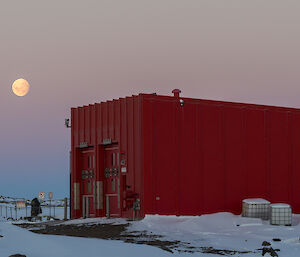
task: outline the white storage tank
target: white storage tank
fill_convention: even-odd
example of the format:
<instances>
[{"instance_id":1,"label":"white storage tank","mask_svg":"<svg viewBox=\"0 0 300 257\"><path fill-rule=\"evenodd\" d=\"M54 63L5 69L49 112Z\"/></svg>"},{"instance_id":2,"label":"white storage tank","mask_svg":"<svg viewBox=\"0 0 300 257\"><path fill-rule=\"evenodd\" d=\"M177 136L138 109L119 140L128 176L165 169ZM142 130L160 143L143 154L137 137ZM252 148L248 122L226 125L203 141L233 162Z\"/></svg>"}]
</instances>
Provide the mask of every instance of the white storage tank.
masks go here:
<instances>
[{"instance_id":1,"label":"white storage tank","mask_svg":"<svg viewBox=\"0 0 300 257\"><path fill-rule=\"evenodd\" d=\"M269 210L270 202L264 199L258 198L253 198L249 199L244 199L242 203L242 215L243 217L260 218L265 220L269 219Z\"/></svg>"},{"instance_id":2,"label":"white storage tank","mask_svg":"<svg viewBox=\"0 0 300 257\"><path fill-rule=\"evenodd\" d=\"M289 227L292 223L292 210L290 205L281 203L276 203L278 204L271 204L270 207L270 224L273 225L289 225Z\"/></svg>"}]
</instances>

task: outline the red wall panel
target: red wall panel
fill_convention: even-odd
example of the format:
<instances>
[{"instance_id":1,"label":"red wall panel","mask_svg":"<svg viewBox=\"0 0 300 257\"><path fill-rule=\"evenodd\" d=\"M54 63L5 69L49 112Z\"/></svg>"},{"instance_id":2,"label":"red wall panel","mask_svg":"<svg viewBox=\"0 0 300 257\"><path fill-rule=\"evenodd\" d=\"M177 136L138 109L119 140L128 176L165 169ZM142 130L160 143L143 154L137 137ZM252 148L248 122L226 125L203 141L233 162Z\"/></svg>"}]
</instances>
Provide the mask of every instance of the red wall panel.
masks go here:
<instances>
[{"instance_id":1,"label":"red wall panel","mask_svg":"<svg viewBox=\"0 0 300 257\"><path fill-rule=\"evenodd\" d=\"M85 139L84 122L84 109L83 107L79 107L78 112L78 121L79 137L79 142L83 142Z\"/></svg>"},{"instance_id":2,"label":"red wall panel","mask_svg":"<svg viewBox=\"0 0 300 257\"><path fill-rule=\"evenodd\" d=\"M115 116L114 123L115 124L114 127L114 137L115 141L120 142L120 101L118 100L114 100L114 112Z\"/></svg>"},{"instance_id":3,"label":"red wall panel","mask_svg":"<svg viewBox=\"0 0 300 257\"><path fill-rule=\"evenodd\" d=\"M290 148L292 153L291 154L291 176L290 183L291 197L291 201L293 204L293 206L298 206L298 212L300 212L300 188L299 184L300 178L300 157L299 159L300 153L300 113L293 113L291 117L291 141L290 139L291 146Z\"/></svg>"},{"instance_id":4,"label":"red wall panel","mask_svg":"<svg viewBox=\"0 0 300 257\"><path fill-rule=\"evenodd\" d=\"M127 185L130 186L131 190L135 191L134 176L135 171L134 160L134 127L133 122L134 118L133 107L134 109L133 102L133 98L131 97L126 97L126 113L127 133L127 147L126 151L127 155L127 167L128 171L126 177L127 175Z\"/></svg>"},{"instance_id":5,"label":"red wall panel","mask_svg":"<svg viewBox=\"0 0 300 257\"><path fill-rule=\"evenodd\" d=\"M103 133L102 120L103 116L102 113L102 105L100 103L96 103L95 105L96 109L96 130L97 138L96 142L102 142L103 138L102 133Z\"/></svg>"},{"instance_id":6,"label":"red wall panel","mask_svg":"<svg viewBox=\"0 0 300 257\"><path fill-rule=\"evenodd\" d=\"M199 113L199 104L186 103L183 109L178 103L174 103L177 107L175 111L178 113L176 122L179 126L178 137L181 140L177 140L179 144L175 147L179 149L179 156L177 153L176 164L179 167L177 179L178 189L176 193L178 196L178 210L177 214L186 215L192 215L202 209L203 197L203 189L202 191L203 184L202 178L200 152L201 148L200 133L201 121Z\"/></svg>"},{"instance_id":7,"label":"red wall panel","mask_svg":"<svg viewBox=\"0 0 300 257\"><path fill-rule=\"evenodd\" d=\"M110 138L115 139L114 133L115 123L115 112L114 114L115 108L114 109L115 102L111 101L107 101L108 120L108 124L107 126L108 130L108 134L107 138Z\"/></svg>"},{"instance_id":8,"label":"red wall panel","mask_svg":"<svg viewBox=\"0 0 300 257\"><path fill-rule=\"evenodd\" d=\"M224 181L225 189L225 209L228 210L234 211L235 213L240 211L240 207L235 204L246 196L246 158L245 151L246 147L245 128L245 113L244 109L235 107L223 107L223 125L224 149L220 151L222 151L224 155L224 165L225 177Z\"/></svg>"},{"instance_id":9,"label":"red wall panel","mask_svg":"<svg viewBox=\"0 0 300 257\"><path fill-rule=\"evenodd\" d=\"M142 196L144 191L143 178L142 162L142 158L141 129L141 106L140 97L136 96L133 96L133 140L134 148L133 146L134 152L134 163L133 161L134 169L134 178L135 192L139 192L140 196Z\"/></svg>"},{"instance_id":10,"label":"red wall panel","mask_svg":"<svg viewBox=\"0 0 300 257\"><path fill-rule=\"evenodd\" d=\"M96 143L96 118L95 105L89 105L90 115L90 139L91 145L95 145Z\"/></svg>"},{"instance_id":11,"label":"red wall panel","mask_svg":"<svg viewBox=\"0 0 300 257\"><path fill-rule=\"evenodd\" d=\"M269 113L269 131L270 135L269 150L269 181L269 197L272 202L289 202L289 162L288 155L289 151L288 146L288 117L286 112L273 111Z\"/></svg>"},{"instance_id":12,"label":"red wall panel","mask_svg":"<svg viewBox=\"0 0 300 257\"><path fill-rule=\"evenodd\" d=\"M108 104L107 102L103 102L102 104L101 102L102 116L102 140L109 137L108 126Z\"/></svg>"},{"instance_id":13,"label":"red wall panel","mask_svg":"<svg viewBox=\"0 0 300 257\"><path fill-rule=\"evenodd\" d=\"M252 198L267 198L267 186L268 181L267 164L267 153L265 116L266 114L264 110L254 109L248 109L246 113L246 171L246 180L247 184L246 187L247 197Z\"/></svg>"},{"instance_id":14,"label":"red wall panel","mask_svg":"<svg viewBox=\"0 0 300 257\"><path fill-rule=\"evenodd\" d=\"M153 143L153 123L155 112L154 114L153 106L154 102L151 100L142 98L142 107L143 105L142 111L143 115L142 116L142 130L141 128L142 136L142 148L143 154L142 156L143 160L143 164L142 168L144 173L143 186L144 184L144 197L143 202L144 200L145 213L154 214L155 210L154 206L156 201L154 195L154 187L153 164L152 166L153 158L153 148L154 150Z\"/></svg>"},{"instance_id":15,"label":"red wall panel","mask_svg":"<svg viewBox=\"0 0 300 257\"><path fill-rule=\"evenodd\" d=\"M161 101L157 100L153 106L154 110L153 125L153 158L152 162L153 168L153 181L154 195L152 196L154 199L154 209L156 213L163 214L175 214L178 197L176 193L178 186L176 176L176 137L178 136L176 132L177 125L175 123L175 118L174 113L175 104L171 102Z\"/></svg>"},{"instance_id":16,"label":"red wall panel","mask_svg":"<svg viewBox=\"0 0 300 257\"><path fill-rule=\"evenodd\" d=\"M222 137L222 106L206 105L201 105L200 118L201 116L202 137L201 135L203 149L202 154L202 174L203 180L202 184L203 188L203 213L217 212L225 209L225 186L224 179L225 181L224 158L223 151L224 147L224 143Z\"/></svg>"}]
</instances>

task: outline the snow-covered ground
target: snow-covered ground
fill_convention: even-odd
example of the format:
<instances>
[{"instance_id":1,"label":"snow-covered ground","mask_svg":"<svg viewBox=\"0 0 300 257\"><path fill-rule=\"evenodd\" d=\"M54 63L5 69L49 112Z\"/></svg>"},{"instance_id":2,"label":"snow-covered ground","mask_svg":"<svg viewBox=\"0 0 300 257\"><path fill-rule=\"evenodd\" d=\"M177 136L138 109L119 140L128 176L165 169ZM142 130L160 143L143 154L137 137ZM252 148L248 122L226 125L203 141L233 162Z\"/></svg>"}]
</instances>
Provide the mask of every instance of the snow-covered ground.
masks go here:
<instances>
[{"instance_id":1,"label":"snow-covered ground","mask_svg":"<svg viewBox=\"0 0 300 257\"><path fill-rule=\"evenodd\" d=\"M262 251L257 251L257 249L262 248L262 242L267 241L271 243L273 249L281 249L277 253L279 256L290 257L300 256L300 215L293 215L293 226L277 226L269 225L269 221L263 221L260 219L243 217L229 213L214 213L216 214L205 215L194 217L158 216L159 215L147 216L145 219L135 223L129 228L133 230L145 230L152 233L164 235L171 240L179 240L190 243L194 246L201 246L212 247L218 249L222 249L257 252L258 253L244 254L242 256L261 256ZM279 238L281 241L273 241Z\"/></svg>"},{"instance_id":2,"label":"snow-covered ground","mask_svg":"<svg viewBox=\"0 0 300 257\"><path fill-rule=\"evenodd\" d=\"M6 257L17 253L24 254L28 257L94 257L135 257L172 256L174 255L151 246L129 244L118 241L112 241L97 239L85 238L81 238L62 236L46 235L36 234L21 228L20 228L2 220L0 223L0 235L4 236L0 238L0 257Z\"/></svg>"},{"instance_id":3,"label":"snow-covered ground","mask_svg":"<svg viewBox=\"0 0 300 257\"><path fill-rule=\"evenodd\" d=\"M269 241L274 249L281 249L276 254L283 257L295 257L300 256L300 215L293 215L293 226L275 226L269 225L267 221L251 218L246 218L228 213L217 213L215 214L205 215L194 217L182 217L170 216L148 215L143 220L130 222L129 230L134 231L147 231L144 233L162 235L165 240L176 240L198 247L212 247L216 249L222 249L244 251L251 251L251 253L241 254L236 254L233 256L262 256L262 251L256 249L262 248L262 241ZM212 256L220 256L220 255L200 253L184 253L176 252L172 254L155 247L144 245L139 245L124 243L120 241L48 235L35 234L31 232L13 225L2 218L0 225L0 245L0 256L4 257L14 253L22 253L31 257L66 256L78 257L87 256L91 257L96 256L129 256L133 257L148 256ZM73 220L64 222L64 224L102 223L113 222L119 225L128 221L121 219L94 218L96 219ZM275 241L272 239L279 239L282 241Z\"/></svg>"},{"instance_id":4,"label":"snow-covered ground","mask_svg":"<svg viewBox=\"0 0 300 257\"><path fill-rule=\"evenodd\" d=\"M115 219L97 218L70 220L59 223L66 225L102 224L106 223L123 224L130 223L127 231L134 233L137 231L142 232L148 235L159 235L161 241L180 241L183 248L177 247L178 250L183 250L190 246L195 249L200 249L204 247L211 247L215 249L230 250L251 253L228 253L237 256L262 256L262 242L266 241L270 243L273 249L281 249L276 253L281 257L296 257L300 256L300 215L292 215L292 226L274 226L269 224L269 221L264 221L260 219L243 217L226 212L192 217L183 216L179 217L173 216L147 215L143 220L137 221L129 221L121 218ZM176 251L173 254L153 246L125 243L119 240L108 240L89 238L35 234L25 229L13 225L12 222L25 222L23 221L10 221L3 217L5 212L5 207L3 207L0 219L0 257L4 257L18 253L24 254L28 257L49 257L57 256L61 257L106 256L122 257L129 256L131 257L178 256L184 257L205 256L213 257L222 255L210 254L195 251L191 253ZM64 211L64 207L56 207L56 217L62 219ZM43 215L47 215L49 208L43 207ZM18 215L25 216L25 209L18 212ZM6 206L14 206L9 201ZM28 215L31 209L28 208ZM270 256L268 253L264 256Z\"/></svg>"}]
</instances>

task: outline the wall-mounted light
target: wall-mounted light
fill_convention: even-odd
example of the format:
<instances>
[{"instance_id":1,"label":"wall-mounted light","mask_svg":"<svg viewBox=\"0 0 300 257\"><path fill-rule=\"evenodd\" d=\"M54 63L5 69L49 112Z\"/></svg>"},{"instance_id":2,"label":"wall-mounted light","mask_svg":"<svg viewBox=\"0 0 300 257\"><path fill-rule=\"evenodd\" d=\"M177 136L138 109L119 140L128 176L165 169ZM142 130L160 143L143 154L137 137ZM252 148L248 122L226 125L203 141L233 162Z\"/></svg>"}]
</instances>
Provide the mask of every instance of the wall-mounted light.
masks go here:
<instances>
[{"instance_id":1,"label":"wall-mounted light","mask_svg":"<svg viewBox=\"0 0 300 257\"><path fill-rule=\"evenodd\" d=\"M70 120L69 119L65 119L65 124L66 128L70 128L71 127L70 122Z\"/></svg>"},{"instance_id":2,"label":"wall-mounted light","mask_svg":"<svg viewBox=\"0 0 300 257\"><path fill-rule=\"evenodd\" d=\"M182 99L180 99L180 106L182 107L184 104L184 100Z\"/></svg>"}]
</instances>

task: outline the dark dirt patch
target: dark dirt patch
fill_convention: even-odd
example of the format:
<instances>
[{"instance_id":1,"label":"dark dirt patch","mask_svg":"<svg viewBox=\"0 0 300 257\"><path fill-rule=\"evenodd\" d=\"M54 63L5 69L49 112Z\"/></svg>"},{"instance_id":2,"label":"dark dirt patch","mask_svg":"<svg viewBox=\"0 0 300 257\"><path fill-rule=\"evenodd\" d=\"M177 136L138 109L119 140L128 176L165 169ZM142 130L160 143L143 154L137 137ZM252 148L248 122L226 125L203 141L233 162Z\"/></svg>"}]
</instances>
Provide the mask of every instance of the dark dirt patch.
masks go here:
<instances>
[{"instance_id":1,"label":"dark dirt patch","mask_svg":"<svg viewBox=\"0 0 300 257\"><path fill-rule=\"evenodd\" d=\"M250 251L241 251L229 250L219 249L215 249L212 247L204 247L202 248L203 252L203 253L207 253L223 255L228 255L243 254L250 253Z\"/></svg>"},{"instance_id":2,"label":"dark dirt patch","mask_svg":"<svg viewBox=\"0 0 300 257\"><path fill-rule=\"evenodd\" d=\"M107 224L94 224L90 223L77 225L71 225L59 224L63 221L52 221L48 222L32 223L13 224L26 229L32 232L42 234L60 235L81 237L96 238L110 240L120 240L129 243L150 245L172 253L175 251L180 252L193 253L198 252L216 254L226 256L231 256L237 254L251 253L248 251L238 251L222 249L216 249L212 247L207 247L191 246L189 242L174 241L170 241L166 239L161 235L150 234L145 231L128 231L127 228L130 224L129 223L123 224L115 224L111 223Z\"/></svg>"},{"instance_id":3,"label":"dark dirt patch","mask_svg":"<svg viewBox=\"0 0 300 257\"><path fill-rule=\"evenodd\" d=\"M108 224L97 224L90 226L80 225L82 226L66 225L51 225L47 224L43 225L35 226L32 224L28 225L20 224L20 227L26 228L35 233L42 234L62 235L80 237L100 238L103 239L116 239L121 233L125 231L125 229L129 224L114 225Z\"/></svg>"},{"instance_id":4,"label":"dark dirt patch","mask_svg":"<svg viewBox=\"0 0 300 257\"><path fill-rule=\"evenodd\" d=\"M158 240L163 237L160 235L150 235L146 234L146 231L135 231L129 232L125 230L129 225L129 223L125 224L91 224L71 225L66 225L48 222L49 223L33 223L13 224L20 227L25 228L32 232L40 234L63 235L68 236L83 237L104 239L121 240L125 242L139 244L145 244L158 247L169 252L173 252L172 249L179 244L179 241Z\"/></svg>"}]
</instances>

